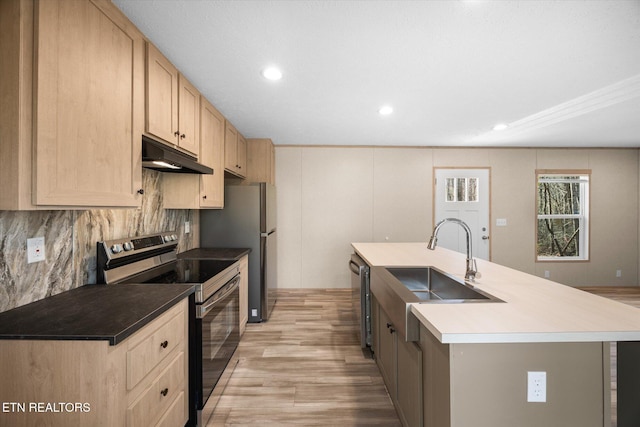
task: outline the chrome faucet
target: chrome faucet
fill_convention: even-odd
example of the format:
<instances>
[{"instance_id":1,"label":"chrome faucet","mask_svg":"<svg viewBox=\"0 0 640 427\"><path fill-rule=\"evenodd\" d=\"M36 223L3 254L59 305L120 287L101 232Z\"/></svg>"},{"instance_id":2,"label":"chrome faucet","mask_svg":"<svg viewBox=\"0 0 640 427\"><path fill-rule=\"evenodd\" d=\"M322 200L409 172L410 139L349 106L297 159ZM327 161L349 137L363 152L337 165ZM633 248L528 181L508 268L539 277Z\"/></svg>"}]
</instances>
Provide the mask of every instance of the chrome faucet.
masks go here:
<instances>
[{"instance_id":1,"label":"chrome faucet","mask_svg":"<svg viewBox=\"0 0 640 427\"><path fill-rule=\"evenodd\" d=\"M465 279L473 282L476 277L480 278L480 274L477 270L476 260L472 257L472 246L471 231L467 224L461 220L456 218L445 218L437 223L429 240L427 248L431 250L434 250L437 244L437 234L441 226L448 222L452 222L460 225L465 230L467 251L466 256L466 266Z\"/></svg>"}]
</instances>

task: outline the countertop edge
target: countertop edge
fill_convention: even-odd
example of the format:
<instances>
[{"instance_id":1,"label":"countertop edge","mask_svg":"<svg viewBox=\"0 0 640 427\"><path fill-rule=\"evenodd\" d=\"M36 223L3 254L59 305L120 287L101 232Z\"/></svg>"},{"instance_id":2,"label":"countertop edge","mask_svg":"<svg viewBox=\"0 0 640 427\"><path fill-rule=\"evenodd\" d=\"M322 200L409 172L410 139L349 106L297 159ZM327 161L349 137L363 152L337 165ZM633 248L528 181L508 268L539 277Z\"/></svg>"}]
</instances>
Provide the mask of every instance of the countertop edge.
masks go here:
<instances>
[{"instance_id":1,"label":"countertop edge","mask_svg":"<svg viewBox=\"0 0 640 427\"><path fill-rule=\"evenodd\" d=\"M108 338L110 345L118 345L146 325L150 323L185 298L195 293L195 286L190 287L192 288L187 289L182 293L174 297L158 308L127 328L113 336Z\"/></svg>"}]
</instances>

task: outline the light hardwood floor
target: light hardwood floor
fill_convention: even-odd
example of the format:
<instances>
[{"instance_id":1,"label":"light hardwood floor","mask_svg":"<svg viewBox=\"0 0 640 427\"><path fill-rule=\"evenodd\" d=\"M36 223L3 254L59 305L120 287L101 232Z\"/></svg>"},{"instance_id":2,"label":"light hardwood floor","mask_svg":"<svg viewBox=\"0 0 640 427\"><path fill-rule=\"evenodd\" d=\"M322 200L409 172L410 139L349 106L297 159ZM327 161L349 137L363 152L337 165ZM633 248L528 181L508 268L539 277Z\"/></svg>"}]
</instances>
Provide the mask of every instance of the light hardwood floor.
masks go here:
<instances>
[{"instance_id":1,"label":"light hardwood floor","mask_svg":"<svg viewBox=\"0 0 640 427\"><path fill-rule=\"evenodd\" d=\"M272 426L293 425L316 426L401 426L375 362L363 356L359 344L351 303L351 289L315 289L311 290L278 290L278 299L270 319L262 324L248 324L236 354L238 361L208 423L207 427L230 426Z\"/></svg>"},{"instance_id":2,"label":"light hardwood floor","mask_svg":"<svg viewBox=\"0 0 640 427\"><path fill-rule=\"evenodd\" d=\"M400 422L387 394L377 367L372 359L365 358L360 350L355 321L351 310L350 289L314 289L310 290L279 290L277 303L269 321L261 324L249 324L232 362L225 373L228 381L220 396L210 398L205 411L206 427L232 426L280 426L284 425L325 426L399 426ZM640 288L621 288L599 287L584 290L640 308ZM615 344L612 348L613 390L613 414L612 427L616 427L615 412Z\"/></svg>"}]
</instances>

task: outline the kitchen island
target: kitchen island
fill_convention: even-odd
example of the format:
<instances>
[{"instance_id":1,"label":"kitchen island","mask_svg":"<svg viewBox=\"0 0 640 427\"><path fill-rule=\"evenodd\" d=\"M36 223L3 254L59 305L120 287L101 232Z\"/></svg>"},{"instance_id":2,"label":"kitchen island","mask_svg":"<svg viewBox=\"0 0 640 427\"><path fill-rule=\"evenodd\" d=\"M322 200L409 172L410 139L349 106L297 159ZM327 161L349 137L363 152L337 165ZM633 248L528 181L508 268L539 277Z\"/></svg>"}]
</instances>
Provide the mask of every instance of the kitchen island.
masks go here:
<instances>
[{"instance_id":1,"label":"kitchen island","mask_svg":"<svg viewBox=\"0 0 640 427\"><path fill-rule=\"evenodd\" d=\"M401 418L406 424L444 427L487 426L610 426L610 342L625 341L625 346L634 351L636 341L640 341L640 311L632 307L486 261L478 260L478 270L482 273L473 286L498 298L504 302L454 303L412 303L408 310L419 322L419 341L408 344L406 338L396 333L396 351L387 357L388 349L378 348L377 358L392 360L382 369L384 379L396 382L389 388ZM465 271L465 255L442 248L430 251L425 243L354 243L353 248L372 268L371 281L381 280L374 267L387 266L432 266L463 280ZM629 372L631 381L618 391L618 426L638 425L637 413L626 413L624 393L637 393L637 372ZM422 394L422 412L406 417L398 403L403 394L413 395ZM420 389L413 383L411 393L403 392L402 373L412 362L422 380ZM530 395L528 391L528 372L545 372L544 396ZM373 317L386 320L386 313L378 305L373 289ZM377 321L379 341L388 342L385 329L397 330ZM618 365L618 376L624 375ZM377 333L374 320L374 339Z\"/></svg>"}]
</instances>

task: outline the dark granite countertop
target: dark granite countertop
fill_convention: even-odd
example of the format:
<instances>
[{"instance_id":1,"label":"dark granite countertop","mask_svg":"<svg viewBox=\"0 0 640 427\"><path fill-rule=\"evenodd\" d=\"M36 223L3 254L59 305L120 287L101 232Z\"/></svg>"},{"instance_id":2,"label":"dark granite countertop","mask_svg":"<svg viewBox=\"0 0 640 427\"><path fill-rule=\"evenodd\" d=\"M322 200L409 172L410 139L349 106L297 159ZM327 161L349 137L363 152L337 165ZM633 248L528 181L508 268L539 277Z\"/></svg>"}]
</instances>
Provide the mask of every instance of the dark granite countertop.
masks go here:
<instances>
[{"instance_id":1,"label":"dark granite countertop","mask_svg":"<svg viewBox=\"0 0 640 427\"><path fill-rule=\"evenodd\" d=\"M0 313L0 339L82 340L108 340L111 345L116 345L186 297L194 293L195 289L193 285L133 284L121 284L117 285L86 285L22 306Z\"/></svg>"},{"instance_id":2,"label":"dark granite countertop","mask_svg":"<svg viewBox=\"0 0 640 427\"><path fill-rule=\"evenodd\" d=\"M243 256L249 253L252 250L248 248L196 248L178 254L178 258L191 259L203 259L226 260L238 260Z\"/></svg>"}]
</instances>

